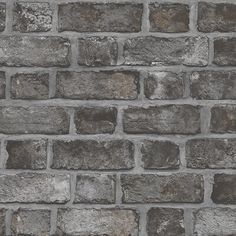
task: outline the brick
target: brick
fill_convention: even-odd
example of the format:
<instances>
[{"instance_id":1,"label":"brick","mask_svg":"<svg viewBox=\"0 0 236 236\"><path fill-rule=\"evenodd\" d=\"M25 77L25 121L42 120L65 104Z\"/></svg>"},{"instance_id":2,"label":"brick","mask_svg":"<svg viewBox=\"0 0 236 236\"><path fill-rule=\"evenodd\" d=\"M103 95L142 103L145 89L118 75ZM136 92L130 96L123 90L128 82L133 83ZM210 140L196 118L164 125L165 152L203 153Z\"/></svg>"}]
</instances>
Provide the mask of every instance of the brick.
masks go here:
<instances>
[{"instance_id":1,"label":"brick","mask_svg":"<svg viewBox=\"0 0 236 236\"><path fill-rule=\"evenodd\" d=\"M236 31L236 17L235 13L236 9L236 5L234 4L222 3L214 3L200 2L198 5L198 30L204 32L215 32L213 31L225 32Z\"/></svg>"},{"instance_id":2,"label":"brick","mask_svg":"<svg viewBox=\"0 0 236 236\"><path fill-rule=\"evenodd\" d=\"M214 181L212 194L211 197L213 201L214 202L220 204L236 204L236 175L234 174L216 174L214 177Z\"/></svg>"},{"instance_id":3,"label":"brick","mask_svg":"<svg viewBox=\"0 0 236 236\"><path fill-rule=\"evenodd\" d=\"M57 73L57 86L56 97L62 98L75 99L84 99L82 100L90 99L99 99L97 100L106 99L115 99L115 100L119 99L123 100L132 99L136 99L138 95L139 89L138 81L139 79L139 73L132 71L111 71L89 72L74 72L65 71Z\"/></svg>"},{"instance_id":4,"label":"brick","mask_svg":"<svg viewBox=\"0 0 236 236\"><path fill-rule=\"evenodd\" d=\"M236 105L216 105L212 107L211 112L211 116L210 129L212 133L235 133L236 131Z\"/></svg>"},{"instance_id":5,"label":"brick","mask_svg":"<svg viewBox=\"0 0 236 236\"><path fill-rule=\"evenodd\" d=\"M105 174L82 174L77 176L76 189L74 203L91 203L104 204L108 204L115 203L115 185L116 181L115 179L115 175Z\"/></svg>"},{"instance_id":6,"label":"brick","mask_svg":"<svg viewBox=\"0 0 236 236\"><path fill-rule=\"evenodd\" d=\"M18 99L33 99L37 100L44 99L48 99L49 97L49 75L48 73L40 72L35 72L33 73L18 73L11 76L11 98Z\"/></svg>"},{"instance_id":7,"label":"brick","mask_svg":"<svg viewBox=\"0 0 236 236\"><path fill-rule=\"evenodd\" d=\"M124 130L125 132L134 134L141 133L170 134L194 134L200 132L200 110L199 106L185 105L165 105L161 106L151 106L146 108L140 107L130 107L124 110L124 118L123 116Z\"/></svg>"},{"instance_id":8,"label":"brick","mask_svg":"<svg viewBox=\"0 0 236 236\"><path fill-rule=\"evenodd\" d=\"M91 3L81 2L79 3L73 3L59 4L59 9L58 13L59 17L58 27L60 32L63 31L92 32L137 32L141 30L143 4L121 3Z\"/></svg>"},{"instance_id":9,"label":"brick","mask_svg":"<svg viewBox=\"0 0 236 236\"><path fill-rule=\"evenodd\" d=\"M6 233L5 228L5 223L6 213L6 209L0 208L0 235L5 235L5 231Z\"/></svg>"},{"instance_id":10,"label":"brick","mask_svg":"<svg viewBox=\"0 0 236 236\"><path fill-rule=\"evenodd\" d=\"M77 131L77 133L84 134L91 134L108 133L112 133L115 131L117 114L117 109L113 107L79 107L81 108L76 108L75 113L75 124Z\"/></svg>"},{"instance_id":11,"label":"brick","mask_svg":"<svg viewBox=\"0 0 236 236\"><path fill-rule=\"evenodd\" d=\"M213 63L220 66L235 66L236 64L236 38L218 38L214 40L214 56Z\"/></svg>"},{"instance_id":12,"label":"brick","mask_svg":"<svg viewBox=\"0 0 236 236\"><path fill-rule=\"evenodd\" d=\"M186 155L187 167L192 168L196 168L203 169L207 168L214 169L222 169L231 168L236 169L236 139L193 139L186 142Z\"/></svg>"},{"instance_id":13,"label":"brick","mask_svg":"<svg viewBox=\"0 0 236 236\"><path fill-rule=\"evenodd\" d=\"M5 97L6 83L6 81L5 72L1 71L0 72L0 99L6 98Z\"/></svg>"},{"instance_id":14,"label":"brick","mask_svg":"<svg viewBox=\"0 0 236 236\"><path fill-rule=\"evenodd\" d=\"M13 212L13 214L11 222L11 231L12 235L38 235L49 236L50 234L50 212L51 211L42 209L38 210L26 209L19 208L18 210Z\"/></svg>"},{"instance_id":15,"label":"brick","mask_svg":"<svg viewBox=\"0 0 236 236\"><path fill-rule=\"evenodd\" d=\"M35 173L19 173L21 174L9 175L0 175L0 203L13 203L17 202L22 203L64 203L70 200L70 176L68 175L57 174Z\"/></svg>"},{"instance_id":16,"label":"brick","mask_svg":"<svg viewBox=\"0 0 236 236\"><path fill-rule=\"evenodd\" d=\"M150 65L154 66L167 65L176 65L199 66L206 66L208 63L208 39L205 37L189 37L167 38L163 38L151 36L142 37L137 37L126 40L124 44L124 53L125 65Z\"/></svg>"},{"instance_id":17,"label":"brick","mask_svg":"<svg viewBox=\"0 0 236 236\"><path fill-rule=\"evenodd\" d=\"M147 216L147 230L148 236L168 235L169 236L185 236L184 219L184 212L182 209L172 208L152 208L148 211Z\"/></svg>"},{"instance_id":18,"label":"brick","mask_svg":"<svg viewBox=\"0 0 236 236\"><path fill-rule=\"evenodd\" d=\"M53 36L21 36L0 36L0 66L13 66L18 67L22 66L31 67L35 66L42 67L53 67L57 66L62 67L68 67L70 64L70 44L69 40L61 37Z\"/></svg>"},{"instance_id":19,"label":"brick","mask_svg":"<svg viewBox=\"0 0 236 236\"><path fill-rule=\"evenodd\" d=\"M193 72L190 77L190 93L192 98L199 99L217 100L226 99L236 99L236 72L234 71L230 72L224 71L199 71L197 72Z\"/></svg>"},{"instance_id":20,"label":"brick","mask_svg":"<svg viewBox=\"0 0 236 236\"><path fill-rule=\"evenodd\" d=\"M150 31L153 32L174 33L183 32L187 32L189 29L189 6L184 4L168 4L164 3L164 4L153 3L149 5L149 9L150 13L149 15L150 25Z\"/></svg>"},{"instance_id":21,"label":"brick","mask_svg":"<svg viewBox=\"0 0 236 236\"><path fill-rule=\"evenodd\" d=\"M14 4L13 15L13 30L25 33L26 32L43 32L50 31L52 27L52 15L53 13L49 3L43 2L45 3L33 2L18 2Z\"/></svg>"},{"instance_id":22,"label":"brick","mask_svg":"<svg viewBox=\"0 0 236 236\"><path fill-rule=\"evenodd\" d=\"M63 108L55 107L36 106L20 107L15 107L9 106L7 107L0 107L0 133L11 134L26 134L30 133L35 134L39 133L48 134L65 134L69 132L69 116Z\"/></svg>"},{"instance_id":23,"label":"brick","mask_svg":"<svg viewBox=\"0 0 236 236\"><path fill-rule=\"evenodd\" d=\"M184 97L184 91L185 89L184 82L186 75L185 73L176 73L164 71L155 71L157 72L152 72L148 73L148 77L144 80L144 92L146 97L153 100L156 99L160 100L165 99L169 100L174 99L180 99Z\"/></svg>"},{"instance_id":24,"label":"brick","mask_svg":"<svg viewBox=\"0 0 236 236\"><path fill-rule=\"evenodd\" d=\"M107 209L58 209L57 228L57 235L69 235L73 236L80 235L92 235L127 236L138 236L138 224L139 218L137 214L134 210L126 209L112 208Z\"/></svg>"},{"instance_id":25,"label":"brick","mask_svg":"<svg viewBox=\"0 0 236 236\"><path fill-rule=\"evenodd\" d=\"M235 224L236 220L236 211L235 209L225 208L203 208L194 212L194 235L199 236L211 235L222 236L232 236L236 234Z\"/></svg>"},{"instance_id":26,"label":"brick","mask_svg":"<svg viewBox=\"0 0 236 236\"><path fill-rule=\"evenodd\" d=\"M3 32L5 30L6 20L6 4L4 3L0 3L0 32Z\"/></svg>"},{"instance_id":27,"label":"brick","mask_svg":"<svg viewBox=\"0 0 236 236\"><path fill-rule=\"evenodd\" d=\"M202 175L183 173L178 174L166 175L142 174L132 174L134 175L122 174L121 177L121 183L123 195L122 200L123 203L159 203L163 202L184 203L198 203L203 202L204 188L203 183L203 179Z\"/></svg>"},{"instance_id":28,"label":"brick","mask_svg":"<svg viewBox=\"0 0 236 236\"><path fill-rule=\"evenodd\" d=\"M98 141L94 140L77 140L73 141L54 141L53 146L53 151L54 155L52 164L52 168L57 169L70 169L93 170L108 170L131 169L134 167L134 145L130 141L124 140Z\"/></svg>"},{"instance_id":29,"label":"brick","mask_svg":"<svg viewBox=\"0 0 236 236\"><path fill-rule=\"evenodd\" d=\"M141 149L142 159L144 169L175 169L179 168L180 161L179 160L179 147L175 143L168 141L162 141L144 140L142 143Z\"/></svg>"},{"instance_id":30,"label":"brick","mask_svg":"<svg viewBox=\"0 0 236 236\"><path fill-rule=\"evenodd\" d=\"M34 170L41 169L46 169L47 163L47 144L46 140L8 140L7 143L6 148L8 155L6 166L7 169L36 169Z\"/></svg>"},{"instance_id":31,"label":"brick","mask_svg":"<svg viewBox=\"0 0 236 236\"><path fill-rule=\"evenodd\" d=\"M89 37L85 38L80 38L78 41L79 52L78 63L79 65L92 66L104 66L115 65L117 64L118 50L118 45L115 38L111 37Z\"/></svg>"}]
</instances>

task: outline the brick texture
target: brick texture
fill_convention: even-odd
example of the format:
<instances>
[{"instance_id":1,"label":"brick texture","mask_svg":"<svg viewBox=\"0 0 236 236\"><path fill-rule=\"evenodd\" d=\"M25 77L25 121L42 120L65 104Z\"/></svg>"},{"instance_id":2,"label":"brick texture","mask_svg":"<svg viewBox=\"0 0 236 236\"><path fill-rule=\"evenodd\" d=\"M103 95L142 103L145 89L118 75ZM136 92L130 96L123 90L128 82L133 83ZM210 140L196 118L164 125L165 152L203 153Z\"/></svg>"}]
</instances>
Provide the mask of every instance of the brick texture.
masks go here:
<instances>
[{"instance_id":1,"label":"brick texture","mask_svg":"<svg viewBox=\"0 0 236 236\"><path fill-rule=\"evenodd\" d=\"M0 232L0 236L192 236L236 236L236 49L236 2L232 0L178 0L148 0L0 0Z\"/></svg>"}]
</instances>

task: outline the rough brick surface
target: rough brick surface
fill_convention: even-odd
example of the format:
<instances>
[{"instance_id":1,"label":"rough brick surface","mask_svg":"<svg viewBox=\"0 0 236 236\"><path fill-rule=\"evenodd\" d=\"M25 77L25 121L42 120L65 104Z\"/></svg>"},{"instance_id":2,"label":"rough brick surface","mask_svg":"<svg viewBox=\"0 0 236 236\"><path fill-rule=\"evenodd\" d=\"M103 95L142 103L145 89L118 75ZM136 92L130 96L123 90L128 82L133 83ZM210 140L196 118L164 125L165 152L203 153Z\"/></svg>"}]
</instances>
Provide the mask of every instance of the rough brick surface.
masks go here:
<instances>
[{"instance_id":1,"label":"rough brick surface","mask_svg":"<svg viewBox=\"0 0 236 236\"><path fill-rule=\"evenodd\" d=\"M109 3L105 4L101 3L85 3L79 2L81 3L75 3L59 4L59 31L67 31L90 32L137 32L141 30L141 24L143 7L142 4L116 3Z\"/></svg>"},{"instance_id":2,"label":"rough brick surface","mask_svg":"<svg viewBox=\"0 0 236 236\"><path fill-rule=\"evenodd\" d=\"M14 235L40 235L49 236L50 234L50 212L49 210L39 209L41 210L21 209L22 208L19 209L13 213L11 224L11 233Z\"/></svg>"},{"instance_id":3,"label":"rough brick surface","mask_svg":"<svg viewBox=\"0 0 236 236\"><path fill-rule=\"evenodd\" d=\"M6 80L5 73L2 71L0 71L0 99L1 99L5 98L6 84Z\"/></svg>"},{"instance_id":4,"label":"rough brick surface","mask_svg":"<svg viewBox=\"0 0 236 236\"><path fill-rule=\"evenodd\" d=\"M0 212L0 235L4 235L5 233L5 229L6 215L6 209L2 209L1 207Z\"/></svg>"},{"instance_id":5,"label":"rough brick surface","mask_svg":"<svg viewBox=\"0 0 236 236\"><path fill-rule=\"evenodd\" d=\"M4 31L5 30L6 20L6 4L4 3L0 3L0 32Z\"/></svg>"},{"instance_id":6,"label":"rough brick surface","mask_svg":"<svg viewBox=\"0 0 236 236\"><path fill-rule=\"evenodd\" d=\"M164 208L152 208L148 211L147 216L147 228L148 236L168 235L185 236L184 221L184 212L182 209Z\"/></svg>"},{"instance_id":7,"label":"rough brick surface","mask_svg":"<svg viewBox=\"0 0 236 236\"><path fill-rule=\"evenodd\" d=\"M137 175L138 174L130 175L122 175L121 180L123 195L122 199L124 203L147 203L170 202L193 202L198 203L203 201L204 188L203 183L203 177L200 175L183 173L181 174L176 174L165 176L151 174L147 174Z\"/></svg>"},{"instance_id":8,"label":"rough brick surface","mask_svg":"<svg viewBox=\"0 0 236 236\"><path fill-rule=\"evenodd\" d=\"M134 146L131 141L123 140L102 141L88 140L77 140L73 141L55 141L53 145L53 149L54 155L52 164L52 168L59 169L70 169L93 170L108 170L131 169L134 167Z\"/></svg>"},{"instance_id":9,"label":"rough brick surface","mask_svg":"<svg viewBox=\"0 0 236 236\"><path fill-rule=\"evenodd\" d=\"M139 88L138 85L138 81L139 77L137 72L127 71L112 71L90 72L68 72L64 71L57 74L57 88L56 97L66 98L71 99L100 99L98 100L107 99L109 100L114 99L119 99L124 100L133 99L137 98Z\"/></svg>"},{"instance_id":10,"label":"rough brick surface","mask_svg":"<svg viewBox=\"0 0 236 236\"><path fill-rule=\"evenodd\" d=\"M58 213L57 224L57 231L58 235L73 235L71 236L80 235L104 235L117 236L115 235L124 236L128 235L133 236L138 236L138 216L136 212L132 210L128 209L120 209L115 209L63 209L59 209Z\"/></svg>"}]
</instances>

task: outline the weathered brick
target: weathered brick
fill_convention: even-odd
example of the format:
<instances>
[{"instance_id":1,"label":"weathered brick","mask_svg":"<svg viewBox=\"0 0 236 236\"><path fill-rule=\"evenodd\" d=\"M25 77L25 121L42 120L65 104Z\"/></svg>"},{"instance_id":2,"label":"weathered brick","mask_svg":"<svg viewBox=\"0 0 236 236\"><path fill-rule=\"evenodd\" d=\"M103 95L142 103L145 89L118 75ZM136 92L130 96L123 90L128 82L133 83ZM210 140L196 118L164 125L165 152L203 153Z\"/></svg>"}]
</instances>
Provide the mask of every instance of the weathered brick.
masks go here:
<instances>
[{"instance_id":1,"label":"weathered brick","mask_svg":"<svg viewBox=\"0 0 236 236\"><path fill-rule=\"evenodd\" d=\"M211 110L211 121L210 128L211 132L216 133L235 133L236 131L236 105L215 105Z\"/></svg>"},{"instance_id":2,"label":"weathered brick","mask_svg":"<svg viewBox=\"0 0 236 236\"><path fill-rule=\"evenodd\" d=\"M206 66L208 63L208 39L205 37L189 37L167 38L163 38L151 36L144 37L137 37L126 40L124 44L124 57L125 61L124 64L129 65L178 65L201 66Z\"/></svg>"},{"instance_id":3,"label":"weathered brick","mask_svg":"<svg viewBox=\"0 0 236 236\"><path fill-rule=\"evenodd\" d=\"M70 44L69 40L61 37L53 36L21 36L0 36L0 66L14 66L18 67L23 66L33 67L31 66L48 67L56 66L67 67L70 65Z\"/></svg>"},{"instance_id":4,"label":"weathered brick","mask_svg":"<svg viewBox=\"0 0 236 236\"><path fill-rule=\"evenodd\" d=\"M212 192L211 199L212 197L213 202L217 203L226 204L236 204L236 175L234 174L216 174L214 177L213 191Z\"/></svg>"},{"instance_id":5,"label":"weathered brick","mask_svg":"<svg viewBox=\"0 0 236 236\"><path fill-rule=\"evenodd\" d=\"M160 236L164 235L173 236L185 236L184 219L184 212L182 209L172 208L152 208L148 211L147 216L147 230L148 236Z\"/></svg>"},{"instance_id":6,"label":"weathered brick","mask_svg":"<svg viewBox=\"0 0 236 236\"><path fill-rule=\"evenodd\" d=\"M6 81L5 72L1 71L0 72L0 99L6 98L5 97L6 83Z\"/></svg>"},{"instance_id":7,"label":"weathered brick","mask_svg":"<svg viewBox=\"0 0 236 236\"><path fill-rule=\"evenodd\" d=\"M109 209L58 209L57 228L57 235L61 236L64 235L69 235L73 236L80 235L94 235L125 236L138 236L138 224L139 218L137 214L134 210L128 209L111 208Z\"/></svg>"},{"instance_id":8,"label":"weathered brick","mask_svg":"<svg viewBox=\"0 0 236 236\"><path fill-rule=\"evenodd\" d=\"M65 134L69 132L69 116L63 108L57 107L34 106L22 107L15 107L10 106L6 107L0 107L0 133L13 134L17 133L21 134L28 133L37 134L35 133L52 134Z\"/></svg>"},{"instance_id":9,"label":"weathered brick","mask_svg":"<svg viewBox=\"0 0 236 236\"><path fill-rule=\"evenodd\" d=\"M139 89L138 83L139 77L139 73L132 71L111 71L89 72L74 72L65 71L57 73L57 86L56 97L64 98L77 99L120 99L124 100L129 99L136 99L138 95Z\"/></svg>"},{"instance_id":10,"label":"weathered brick","mask_svg":"<svg viewBox=\"0 0 236 236\"><path fill-rule=\"evenodd\" d=\"M121 182L123 195L122 200L123 203L156 203L163 202L186 203L199 203L203 201L204 190L203 181L203 177L197 174L181 173L179 174L166 175L142 174L141 175L135 174L131 175L123 174L121 176Z\"/></svg>"},{"instance_id":11,"label":"weathered brick","mask_svg":"<svg viewBox=\"0 0 236 236\"><path fill-rule=\"evenodd\" d=\"M236 139L193 139L186 142L186 155L187 167L192 168L198 168L202 169L206 168L215 169L236 168Z\"/></svg>"},{"instance_id":12,"label":"weathered brick","mask_svg":"<svg viewBox=\"0 0 236 236\"><path fill-rule=\"evenodd\" d=\"M49 3L44 2L38 3L40 2L17 2L14 4L13 15L13 29L14 31L27 32L43 32L50 31L52 27L52 15L53 13Z\"/></svg>"},{"instance_id":13,"label":"weathered brick","mask_svg":"<svg viewBox=\"0 0 236 236\"><path fill-rule=\"evenodd\" d=\"M18 73L11 76L11 98L18 99L37 99L35 100L42 99L48 99L49 97L49 75L48 73L40 72L35 72L33 73Z\"/></svg>"},{"instance_id":14,"label":"weathered brick","mask_svg":"<svg viewBox=\"0 0 236 236\"><path fill-rule=\"evenodd\" d=\"M82 175L77 175L77 179L75 196L74 203L91 203L108 204L115 203L115 185L116 181L115 179L115 175L101 174L80 174Z\"/></svg>"},{"instance_id":15,"label":"weathered brick","mask_svg":"<svg viewBox=\"0 0 236 236\"><path fill-rule=\"evenodd\" d=\"M200 2L198 5L198 30L204 32L211 32L218 31L223 32L236 31L236 6L235 4L221 3L214 3Z\"/></svg>"},{"instance_id":16,"label":"weathered brick","mask_svg":"<svg viewBox=\"0 0 236 236\"><path fill-rule=\"evenodd\" d=\"M150 25L150 31L153 32L161 32L170 33L187 32L189 29L189 6L184 4L175 4L165 3L163 4L153 3L149 5L150 15L149 14Z\"/></svg>"},{"instance_id":17,"label":"weathered brick","mask_svg":"<svg viewBox=\"0 0 236 236\"><path fill-rule=\"evenodd\" d=\"M46 140L8 140L7 143L6 149L8 154L8 157L6 163L6 168L9 169L45 169L47 165L47 144Z\"/></svg>"},{"instance_id":18,"label":"weathered brick","mask_svg":"<svg viewBox=\"0 0 236 236\"><path fill-rule=\"evenodd\" d=\"M213 63L214 63L220 66L235 66L236 64L236 38L219 38L214 40L214 56Z\"/></svg>"},{"instance_id":19,"label":"weathered brick","mask_svg":"<svg viewBox=\"0 0 236 236\"><path fill-rule=\"evenodd\" d=\"M77 131L77 133L83 134L87 134L108 133L113 133L115 129L116 125L117 109L112 107L79 107L81 108L76 108L75 113L75 124Z\"/></svg>"},{"instance_id":20,"label":"weathered brick","mask_svg":"<svg viewBox=\"0 0 236 236\"><path fill-rule=\"evenodd\" d=\"M5 223L6 213L6 209L0 208L0 235L5 235Z\"/></svg>"},{"instance_id":21,"label":"weathered brick","mask_svg":"<svg viewBox=\"0 0 236 236\"><path fill-rule=\"evenodd\" d=\"M180 163L179 160L179 147L175 143L168 141L158 141L144 140L142 143L141 150L143 165L145 169L174 169L178 168Z\"/></svg>"},{"instance_id":22,"label":"weathered brick","mask_svg":"<svg viewBox=\"0 0 236 236\"><path fill-rule=\"evenodd\" d=\"M194 212L194 235L199 236L213 235L218 236L232 236L236 234L235 224L236 220L236 211L235 209L225 208L203 208Z\"/></svg>"},{"instance_id":23,"label":"weathered brick","mask_svg":"<svg viewBox=\"0 0 236 236\"><path fill-rule=\"evenodd\" d=\"M140 107L130 107L124 110L124 115L123 119L124 127L124 131L127 133L146 133L169 134L192 134L200 132L200 106L184 105L164 105L162 106L151 106L146 108Z\"/></svg>"},{"instance_id":24,"label":"weathered brick","mask_svg":"<svg viewBox=\"0 0 236 236\"><path fill-rule=\"evenodd\" d=\"M0 3L0 32L4 31L5 30L6 20L6 4L4 3Z\"/></svg>"},{"instance_id":25,"label":"weathered brick","mask_svg":"<svg viewBox=\"0 0 236 236\"><path fill-rule=\"evenodd\" d=\"M70 200L70 176L68 175L57 174L57 175L53 174L39 173L20 173L22 174L8 175L0 175L0 202L3 203L19 202L24 203L64 203Z\"/></svg>"},{"instance_id":26,"label":"weathered brick","mask_svg":"<svg viewBox=\"0 0 236 236\"><path fill-rule=\"evenodd\" d=\"M224 99L236 99L236 73L235 71L231 72L223 71L200 71L196 72L193 72L190 77L190 93L193 98L198 99L207 99L211 100Z\"/></svg>"},{"instance_id":27,"label":"weathered brick","mask_svg":"<svg viewBox=\"0 0 236 236\"><path fill-rule=\"evenodd\" d=\"M121 3L91 3L81 2L79 3L73 3L59 4L59 21L58 23L59 27L59 31L67 31L90 32L137 32L141 30L143 4Z\"/></svg>"},{"instance_id":28,"label":"weathered brick","mask_svg":"<svg viewBox=\"0 0 236 236\"><path fill-rule=\"evenodd\" d=\"M186 75L186 73L176 73L164 71L155 71L157 72L152 72L148 73L148 77L144 80L144 92L146 97L150 99L180 99L184 97L184 91L185 89L184 82Z\"/></svg>"},{"instance_id":29,"label":"weathered brick","mask_svg":"<svg viewBox=\"0 0 236 236\"><path fill-rule=\"evenodd\" d=\"M59 169L70 169L93 170L108 170L131 169L134 167L134 145L130 141L124 140L101 141L91 140L76 140L74 141L54 141L53 146L54 158L53 156L52 168Z\"/></svg>"},{"instance_id":30,"label":"weathered brick","mask_svg":"<svg viewBox=\"0 0 236 236\"><path fill-rule=\"evenodd\" d=\"M11 231L12 235L36 235L49 236L50 234L50 212L49 210L39 209L41 210L23 209L21 208L16 211L13 212L13 214L11 222Z\"/></svg>"},{"instance_id":31,"label":"weathered brick","mask_svg":"<svg viewBox=\"0 0 236 236\"><path fill-rule=\"evenodd\" d=\"M88 37L86 38L82 38L78 40L79 54L78 59L78 63L79 65L92 66L103 66L116 65L117 61L118 53L118 45L115 38L111 37Z\"/></svg>"}]
</instances>

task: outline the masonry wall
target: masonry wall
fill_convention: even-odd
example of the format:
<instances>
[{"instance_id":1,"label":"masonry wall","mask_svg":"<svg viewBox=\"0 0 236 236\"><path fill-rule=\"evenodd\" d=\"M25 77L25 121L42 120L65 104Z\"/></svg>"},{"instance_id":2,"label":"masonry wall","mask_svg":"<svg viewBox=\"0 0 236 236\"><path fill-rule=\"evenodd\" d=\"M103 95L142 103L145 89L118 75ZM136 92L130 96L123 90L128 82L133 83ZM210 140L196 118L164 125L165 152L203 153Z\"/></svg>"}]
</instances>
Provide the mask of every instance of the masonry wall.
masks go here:
<instances>
[{"instance_id":1,"label":"masonry wall","mask_svg":"<svg viewBox=\"0 0 236 236\"><path fill-rule=\"evenodd\" d=\"M0 0L0 142L0 235L69 236L107 235L112 236L206 236L210 235L223 236L236 235L236 68L236 4L234 0L206 0L201 2L197 0L165 1L134 0L88 1L43 0L31 1Z\"/></svg>"}]
</instances>

